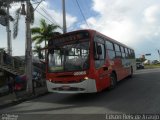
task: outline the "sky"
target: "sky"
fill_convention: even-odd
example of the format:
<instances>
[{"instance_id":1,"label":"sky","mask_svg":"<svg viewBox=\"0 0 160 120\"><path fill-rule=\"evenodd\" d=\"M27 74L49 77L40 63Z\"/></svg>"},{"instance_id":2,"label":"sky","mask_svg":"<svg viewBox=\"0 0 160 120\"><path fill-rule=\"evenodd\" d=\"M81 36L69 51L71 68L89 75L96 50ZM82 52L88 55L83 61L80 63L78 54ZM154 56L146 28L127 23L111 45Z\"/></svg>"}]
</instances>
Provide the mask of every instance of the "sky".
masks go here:
<instances>
[{"instance_id":1,"label":"sky","mask_svg":"<svg viewBox=\"0 0 160 120\"><path fill-rule=\"evenodd\" d=\"M147 59L155 60L153 59L159 59L157 50L160 49L160 8L160 1L158 0L102 0L65 0L66 4L66 8L67 30L68 32L80 29L93 29L98 31L112 38L129 46L135 50L136 57L140 57L141 55L151 53L151 56L146 56ZM54 23L58 24L62 27L62 5L61 0L44 0L40 5L35 11L35 22L31 27L39 26L39 21L41 18L46 19L48 24ZM12 45L13 55L24 55L25 47L25 17L21 16L19 27L18 37L15 39L12 38ZM0 48L7 48L7 39L6 28L0 25ZM20 7L20 4L13 4L10 10L10 14L14 16L16 9ZM41 0L34 0L33 4L34 8L38 5L34 3ZM13 23L9 23L11 24L11 30L13 30ZM80 7L82 11L78 7L77 1L78 1ZM81 12L84 14L82 16ZM61 32L61 30L57 30Z\"/></svg>"}]
</instances>

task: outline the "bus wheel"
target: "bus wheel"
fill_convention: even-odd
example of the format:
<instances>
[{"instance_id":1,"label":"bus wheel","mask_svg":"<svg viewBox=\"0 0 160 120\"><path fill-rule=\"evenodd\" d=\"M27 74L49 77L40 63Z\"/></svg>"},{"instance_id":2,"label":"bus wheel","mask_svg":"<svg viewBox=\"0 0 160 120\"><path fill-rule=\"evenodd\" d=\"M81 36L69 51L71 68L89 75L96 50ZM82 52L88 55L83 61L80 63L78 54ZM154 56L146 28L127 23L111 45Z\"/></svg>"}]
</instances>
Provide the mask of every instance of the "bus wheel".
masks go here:
<instances>
[{"instance_id":1,"label":"bus wheel","mask_svg":"<svg viewBox=\"0 0 160 120\"><path fill-rule=\"evenodd\" d=\"M109 89L114 89L116 87L117 81L116 75L113 73L110 75L110 85Z\"/></svg>"},{"instance_id":2,"label":"bus wheel","mask_svg":"<svg viewBox=\"0 0 160 120\"><path fill-rule=\"evenodd\" d=\"M131 66L130 71L131 72L129 76L131 78L133 75L133 68Z\"/></svg>"}]
</instances>

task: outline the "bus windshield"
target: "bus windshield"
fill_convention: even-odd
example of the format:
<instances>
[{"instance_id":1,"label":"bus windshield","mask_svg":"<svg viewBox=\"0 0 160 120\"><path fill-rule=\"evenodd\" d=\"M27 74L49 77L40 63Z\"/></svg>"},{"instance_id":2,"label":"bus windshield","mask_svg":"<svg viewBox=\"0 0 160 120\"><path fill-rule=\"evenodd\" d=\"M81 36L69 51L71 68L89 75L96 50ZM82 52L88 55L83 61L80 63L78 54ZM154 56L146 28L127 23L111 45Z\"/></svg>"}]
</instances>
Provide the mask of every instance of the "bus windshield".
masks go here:
<instances>
[{"instance_id":1,"label":"bus windshield","mask_svg":"<svg viewBox=\"0 0 160 120\"><path fill-rule=\"evenodd\" d=\"M74 41L67 43L56 44L56 46L49 50L48 59L48 72L61 72L74 71L78 71L85 70L89 68L89 40L82 40L84 41L76 40L78 41Z\"/></svg>"}]
</instances>

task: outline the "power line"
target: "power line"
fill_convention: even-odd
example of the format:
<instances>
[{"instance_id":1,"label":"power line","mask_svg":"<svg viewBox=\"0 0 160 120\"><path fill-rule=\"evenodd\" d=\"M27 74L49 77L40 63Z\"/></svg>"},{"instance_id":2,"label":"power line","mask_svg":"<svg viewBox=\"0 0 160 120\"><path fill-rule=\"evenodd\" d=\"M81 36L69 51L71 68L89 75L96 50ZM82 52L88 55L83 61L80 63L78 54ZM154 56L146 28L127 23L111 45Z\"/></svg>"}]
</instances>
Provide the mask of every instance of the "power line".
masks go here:
<instances>
[{"instance_id":1,"label":"power line","mask_svg":"<svg viewBox=\"0 0 160 120\"><path fill-rule=\"evenodd\" d=\"M80 6L78 2L78 0L76 0L76 2L78 6L82 16L85 22L88 27L89 28L90 28L89 24L88 24L84 15Z\"/></svg>"},{"instance_id":2,"label":"power line","mask_svg":"<svg viewBox=\"0 0 160 120\"><path fill-rule=\"evenodd\" d=\"M82 0L81 2L83 6L85 13L87 13L87 16L94 16L93 13L92 11L91 13L91 7L89 1L87 0L83 1L85 0Z\"/></svg>"},{"instance_id":3,"label":"power line","mask_svg":"<svg viewBox=\"0 0 160 120\"><path fill-rule=\"evenodd\" d=\"M51 20L59 26L60 26L61 30L62 28L56 21L47 11L48 10L44 10L46 9L40 6L41 10L49 17L50 17Z\"/></svg>"},{"instance_id":4,"label":"power line","mask_svg":"<svg viewBox=\"0 0 160 120\"><path fill-rule=\"evenodd\" d=\"M36 12L40 14L42 16L53 24L56 24L54 22L49 19L44 15L36 9ZM63 32L63 30L60 25L60 28Z\"/></svg>"},{"instance_id":5,"label":"power line","mask_svg":"<svg viewBox=\"0 0 160 120\"><path fill-rule=\"evenodd\" d=\"M34 12L42 2L44 0L39 1L41 2L36 2L39 4L34 8Z\"/></svg>"},{"instance_id":6,"label":"power line","mask_svg":"<svg viewBox=\"0 0 160 120\"><path fill-rule=\"evenodd\" d=\"M46 17L46 16L41 13L36 9L37 14L38 13L46 19L52 23L53 22Z\"/></svg>"},{"instance_id":7,"label":"power line","mask_svg":"<svg viewBox=\"0 0 160 120\"><path fill-rule=\"evenodd\" d=\"M40 15L47 19L48 21L50 21L52 24L55 24L56 23L60 27L61 30L63 30L62 27L55 21L55 19L47 12L47 10L46 11L44 7L38 6L39 8L41 8L42 11L49 17L48 19L45 15L43 15L41 12L38 11L38 10L36 9L37 12L38 12ZM38 2L38 1L36 0ZM49 18L51 18L49 19ZM50 19L52 19L50 20ZM43 0L42 0L43 1ZM43 4L43 3L42 4ZM51 21L52 20L52 21Z\"/></svg>"}]
</instances>

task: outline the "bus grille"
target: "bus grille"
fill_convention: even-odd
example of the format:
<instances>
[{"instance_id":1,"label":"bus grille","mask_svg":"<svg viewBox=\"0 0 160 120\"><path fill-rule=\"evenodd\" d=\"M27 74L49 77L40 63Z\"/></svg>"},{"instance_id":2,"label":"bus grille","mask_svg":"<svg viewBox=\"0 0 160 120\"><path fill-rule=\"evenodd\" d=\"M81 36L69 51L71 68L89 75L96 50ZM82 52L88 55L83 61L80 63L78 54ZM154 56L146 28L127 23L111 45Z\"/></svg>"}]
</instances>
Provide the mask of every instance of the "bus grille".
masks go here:
<instances>
[{"instance_id":1,"label":"bus grille","mask_svg":"<svg viewBox=\"0 0 160 120\"><path fill-rule=\"evenodd\" d=\"M73 81L52 81L50 82L55 83L65 84L69 83L67 84L74 83L79 83L85 80L77 80L79 81L75 80L71 80Z\"/></svg>"},{"instance_id":2,"label":"bus grille","mask_svg":"<svg viewBox=\"0 0 160 120\"><path fill-rule=\"evenodd\" d=\"M61 87L56 87L58 88L53 88L53 90L58 91L84 91L86 89L82 88L72 87L66 88L68 89Z\"/></svg>"}]
</instances>

